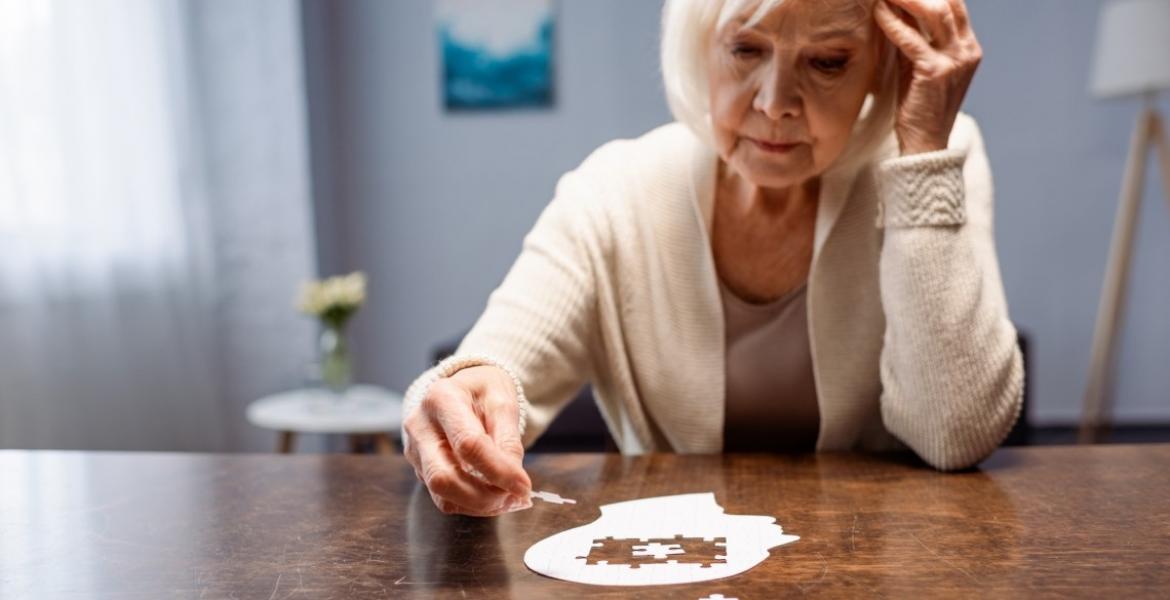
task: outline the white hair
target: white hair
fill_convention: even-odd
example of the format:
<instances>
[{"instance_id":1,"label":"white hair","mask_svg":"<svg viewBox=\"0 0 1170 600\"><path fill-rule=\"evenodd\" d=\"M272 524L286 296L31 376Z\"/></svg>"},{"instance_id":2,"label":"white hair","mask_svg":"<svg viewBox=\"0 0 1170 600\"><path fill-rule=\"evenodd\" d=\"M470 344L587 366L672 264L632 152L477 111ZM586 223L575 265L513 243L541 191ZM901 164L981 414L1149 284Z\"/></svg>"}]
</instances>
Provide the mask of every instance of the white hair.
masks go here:
<instances>
[{"instance_id":1,"label":"white hair","mask_svg":"<svg viewBox=\"0 0 1170 600\"><path fill-rule=\"evenodd\" d=\"M709 146L715 147L709 104L708 69L709 43L713 32L723 27L734 17L752 10L746 25L753 25L786 0L665 0L662 19L661 66L667 102L674 117L686 125ZM892 44L882 38L878 64L879 78L877 92L869 95L847 146L837 164L866 160L874 153L892 130L897 103L898 83L897 54ZM868 0L857 0L868 5Z\"/></svg>"}]
</instances>

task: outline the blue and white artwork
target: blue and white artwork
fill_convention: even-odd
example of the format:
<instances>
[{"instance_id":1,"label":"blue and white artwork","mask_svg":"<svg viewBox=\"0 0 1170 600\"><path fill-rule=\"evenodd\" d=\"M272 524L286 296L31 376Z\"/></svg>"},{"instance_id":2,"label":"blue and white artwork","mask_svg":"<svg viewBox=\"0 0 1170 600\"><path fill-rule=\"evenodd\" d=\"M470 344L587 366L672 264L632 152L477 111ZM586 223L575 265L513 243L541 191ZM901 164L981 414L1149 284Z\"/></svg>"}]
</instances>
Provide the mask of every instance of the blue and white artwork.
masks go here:
<instances>
[{"instance_id":1,"label":"blue and white artwork","mask_svg":"<svg viewBox=\"0 0 1170 600\"><path fill-rule=\"evenodd\" d=\"M437 0L438 32L443 63L445 107L450 110L469 110L551 106L553 101L553 48L554 14L553 0Z\"/></svg>"}]
</instances>

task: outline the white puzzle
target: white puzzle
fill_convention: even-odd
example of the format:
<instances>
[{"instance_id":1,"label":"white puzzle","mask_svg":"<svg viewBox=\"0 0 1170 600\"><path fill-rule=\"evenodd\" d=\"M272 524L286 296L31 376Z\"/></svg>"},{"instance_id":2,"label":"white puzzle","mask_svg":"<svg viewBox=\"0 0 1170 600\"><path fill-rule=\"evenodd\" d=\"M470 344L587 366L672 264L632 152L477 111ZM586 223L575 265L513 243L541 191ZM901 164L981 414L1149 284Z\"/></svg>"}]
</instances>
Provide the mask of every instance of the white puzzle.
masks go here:
<instances>
[{"instance_id":1,"label":"white puzzle","mask_svg":"<svg viewBox=\"0 0 1170 600\"><path fill-rule=\"evenodd\" d=\"M601 517L589 524L561 532L537 542L525 554L524 561L529 568L549 577L586 584L637 586L687 583L717 579L742 573L766 559L771 548L797 541L800 537L785 534L773 516L727 515L710 492L638 499L600 506Z\"/></svg>"}]
</instances>

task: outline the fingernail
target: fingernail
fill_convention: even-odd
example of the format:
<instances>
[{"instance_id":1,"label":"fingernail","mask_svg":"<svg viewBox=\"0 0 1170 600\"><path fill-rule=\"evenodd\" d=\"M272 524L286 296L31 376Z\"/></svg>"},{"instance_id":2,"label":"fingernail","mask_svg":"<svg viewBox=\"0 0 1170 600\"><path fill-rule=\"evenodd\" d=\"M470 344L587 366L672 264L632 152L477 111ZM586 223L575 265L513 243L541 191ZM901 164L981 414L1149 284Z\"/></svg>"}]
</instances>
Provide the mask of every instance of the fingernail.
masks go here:
<instances>
[{"instance_id":1,"label":"fingernail","mask_svg":"<svg viewBox=\"0 0 1170 600\"><path fill-rule=\"evenodd\" d=\"M505 500L502 506L502 510L505 512L512 512L529 508L533 505L529 498L510 497Z\"/></svg>"}]
</instances>

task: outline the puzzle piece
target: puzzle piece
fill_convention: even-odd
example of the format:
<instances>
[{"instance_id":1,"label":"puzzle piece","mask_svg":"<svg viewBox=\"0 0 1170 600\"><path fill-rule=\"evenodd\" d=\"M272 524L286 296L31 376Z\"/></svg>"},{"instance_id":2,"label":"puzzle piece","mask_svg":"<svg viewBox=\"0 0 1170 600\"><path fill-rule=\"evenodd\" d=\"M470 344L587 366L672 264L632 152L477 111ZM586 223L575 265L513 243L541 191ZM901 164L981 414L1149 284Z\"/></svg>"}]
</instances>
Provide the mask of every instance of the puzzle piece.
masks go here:
<instances>
[{"instance_id":1,"label":"puzzle piece","mask_svg":"<svg viewBox=\"0 0 1170 600\"><path fill-rule=\"evenodd\" d=\"M708 567L712 564L721 563L726 564L726 537L720 537L707 539L703 538L685 538L679 534L675 536L676 543L680 544L687 555L711 559L706 561L696 560L689 562L704 562L703 567Z\"/></svg>"},{"instance_id":2,"label":"puzzle piece","mask_svg":"<svg viewBox=\"0 0 1170 600\"><path fill-rule=\"evenodd\" d=\"M632 538L616 539L612 537L593 540L591 550L587 556L576 558L586 560L586 565L607 564L613 565L624 564L636 570L643 564L699 564L704 568L708 568L713 564L726 564L726 538L687 538L680 534L670 538Z\"/></svg>"},{"instance_id":3,"label":"puzzle piece","mask_svg":"<svg viewBox=\"0 0 1170 600\"><path fill-rule=\"evenodd\" d=\"M543 491L532 491L530 497L534 499L539 499L552 504L576 504L576 500L564 498L555 493Z\"/></svg>"},{"instance_id":4,"label":"puzzle piece","mask_svg":"<svg viewBox=\"0 0 1170 600\"><path fill-rule=\"evenodd\" d=\"M604 539L593 540L592 547L587 556L578 558L585 559L587 565L602 564L628 564L637 569L641 562L659 562L653 557L640 557L635 555L635 546L642 546L645 541L634 538L616 539L611 536Z\"/></svg>"},{"instance_id":5,"label":"puzzle piece","mask_svg":"<svg viewBox=\"0 0 1170 600\"><path fill-rule=\"evenodd\" d=\"M658 560L666 559L667 555L682 554L686 551L678 544L662 544L658 542L651 542L645 545L637 545L633 546L634 551L633 556L652 556Z\"/></svg>"}]
</instances>

